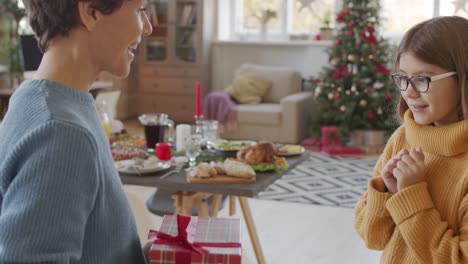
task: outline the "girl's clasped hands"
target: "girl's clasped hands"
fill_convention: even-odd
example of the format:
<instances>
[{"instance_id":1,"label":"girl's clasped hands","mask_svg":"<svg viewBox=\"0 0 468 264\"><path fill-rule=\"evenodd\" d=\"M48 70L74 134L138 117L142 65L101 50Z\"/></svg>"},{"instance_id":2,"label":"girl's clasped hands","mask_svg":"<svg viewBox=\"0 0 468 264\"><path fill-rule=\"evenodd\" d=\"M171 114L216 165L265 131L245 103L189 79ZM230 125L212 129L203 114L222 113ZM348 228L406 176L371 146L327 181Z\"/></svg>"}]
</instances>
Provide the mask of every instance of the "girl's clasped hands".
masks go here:
<instances>
[{"instance_id":1,"label":"girl's clasped hands","mask_svg":"<svg viewBox=\"0 0 468 264\"><path fill-rule=\"evenodd\" d=\"M381 171L381 175L387 188L388 192L394 194L411 185L425 181L426 173L426 166L424 162L425 157L421 147L412 147L409 151L405 149L402 150L389 160Z\"/></svg>"}]
</instances>

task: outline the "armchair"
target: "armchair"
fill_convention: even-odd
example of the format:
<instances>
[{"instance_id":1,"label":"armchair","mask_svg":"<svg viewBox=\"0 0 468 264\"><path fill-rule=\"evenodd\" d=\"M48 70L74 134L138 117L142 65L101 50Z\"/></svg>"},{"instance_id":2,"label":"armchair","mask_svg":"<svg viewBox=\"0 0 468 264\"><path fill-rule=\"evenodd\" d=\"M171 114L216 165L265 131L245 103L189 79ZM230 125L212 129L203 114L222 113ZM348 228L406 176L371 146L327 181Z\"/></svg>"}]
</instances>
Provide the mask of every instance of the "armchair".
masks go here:
<instances>
[{"instance_id":1,"label":"armchair","mask_svg":"<svg viewBox=\"0 0 468 264\"><path fill-rule=\"evenodd\" d=\"M220 137L227 139L241 139L264 140L281 143L298 143L306 136L307 128L306 124L308 115L312 109L313 99L311 92L301 92L301 76L296 70L284 67L276 67L248 64L242 64L239 69L245 73L254 75L272 81L272 88L266 92L261 103L257 104L241 104L237 105L237 128L223 132Z\"/></svg>"}]
</instances>

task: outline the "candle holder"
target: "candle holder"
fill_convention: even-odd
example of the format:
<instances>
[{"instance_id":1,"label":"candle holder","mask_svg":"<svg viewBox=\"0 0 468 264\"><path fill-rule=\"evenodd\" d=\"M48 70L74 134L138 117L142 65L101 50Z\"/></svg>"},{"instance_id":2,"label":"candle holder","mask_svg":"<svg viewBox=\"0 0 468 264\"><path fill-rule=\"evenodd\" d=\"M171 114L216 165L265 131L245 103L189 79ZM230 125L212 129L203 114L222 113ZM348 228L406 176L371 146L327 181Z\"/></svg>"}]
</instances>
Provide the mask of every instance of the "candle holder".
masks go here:
<instances>
[{"instance_id":1,"label":"candle holder","mask_svg":"<svg viewBox=\"0 0 468 264\"><path fill-rule=\"evenodd\" d=\"M202 121L204 120L204 116L202 115L196 115L194 116L195 122L195 127L196 125L195 132L195 133L201 135L202 137Z\"/></svg>"}]
</instances>

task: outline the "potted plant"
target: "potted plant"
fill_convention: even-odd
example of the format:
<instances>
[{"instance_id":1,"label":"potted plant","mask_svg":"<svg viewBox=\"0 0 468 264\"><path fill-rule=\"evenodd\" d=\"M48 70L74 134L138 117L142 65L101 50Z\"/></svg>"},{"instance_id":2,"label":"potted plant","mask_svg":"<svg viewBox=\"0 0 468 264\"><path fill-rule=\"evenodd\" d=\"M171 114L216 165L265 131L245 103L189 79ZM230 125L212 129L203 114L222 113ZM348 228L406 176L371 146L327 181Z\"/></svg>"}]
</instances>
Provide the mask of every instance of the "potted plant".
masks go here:
<instances>
[{"instance_id":1,"label":"potted plant","mask_svg":"<svg viewBox=\"0 0 468 264\"><path fill-rule=\"evenodd\" d=\"M332 40L333 38L333 29L331 26L332 11L329 8L325 13L323 17L321 18L321 22L322 26L320 28L320 38L323 40Z\"/></svg>"},{"instance_id":2,"label":"potted plant","mask_svg":"<svg viewBox=\"0 0 468 264\"><path fill-rule=\"evenodd\" d=\"M2 60L7 66L9 74L9 88L16 88L23 79L23 67L20 60L20 52L18 40L19 24L21 20L25 15L24 9L18 7L18 0L0 0L0 29L2 36L0 43L0 56Z\"/></svg>"},{"instance_id":3,"label":"potted plant","mask_svg":"<svg viewBox=\"0 0 468 264\"><path fill-rule=\"evenodd\" d=\"M267 31L269 21L277 17L277 12L274 10L268 9L266 9L262 11L260 18L260 29L261 37L264 41L266 39L267 35Z\"/></svg>"}]
</instances>

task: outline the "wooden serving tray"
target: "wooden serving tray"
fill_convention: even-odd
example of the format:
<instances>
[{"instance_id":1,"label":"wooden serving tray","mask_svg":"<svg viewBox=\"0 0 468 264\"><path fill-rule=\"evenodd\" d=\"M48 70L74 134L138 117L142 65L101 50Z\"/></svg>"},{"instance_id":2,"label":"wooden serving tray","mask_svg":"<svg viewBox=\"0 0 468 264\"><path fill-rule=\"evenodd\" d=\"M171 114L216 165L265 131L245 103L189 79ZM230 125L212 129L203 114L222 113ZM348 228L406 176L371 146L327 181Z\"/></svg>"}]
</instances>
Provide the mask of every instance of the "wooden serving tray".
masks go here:
<instances>
[{"instance_id":1,"label":"wooden serving tray","mask_svg":"<svg viewBox=\"0 0 468 264\"><path fill-rule=\"evenodd\" d=\"M256 182L256 177L247 178L235 177L223 175L218 175L206 178L193 177L188 175L187 176L187 182L190 183L251 183Z\"/></svg>"}]
</instances>

